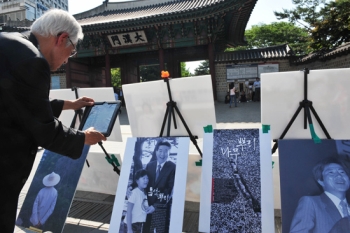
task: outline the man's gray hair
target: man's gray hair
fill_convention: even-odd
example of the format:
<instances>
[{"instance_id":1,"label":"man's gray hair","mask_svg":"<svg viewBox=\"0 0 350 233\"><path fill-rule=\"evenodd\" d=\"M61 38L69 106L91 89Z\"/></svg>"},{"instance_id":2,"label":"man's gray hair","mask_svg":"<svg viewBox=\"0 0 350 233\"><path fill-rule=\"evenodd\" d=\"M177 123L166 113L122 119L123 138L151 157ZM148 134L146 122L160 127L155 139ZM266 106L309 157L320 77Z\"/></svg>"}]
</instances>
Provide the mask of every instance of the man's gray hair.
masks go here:
<instances>
[{"instance_id":1,"label":"man's gray hair","mask_svg":"<svg viewBox=\"0 0 350 233\"><path fill-rule=\"evenodd\" d=\"M78 41L78 40L82 40L84 36L82 31L82 27L80 25L72 15L65 11L60 9L51 9L46 12L33 23L31 27L31 31L40 35L44 37L56 36L60 33L64 33L64 32L68 33L69 37L75 45ZM70 43L67 39L67 47Z\"/></svg>"}]
</instances>

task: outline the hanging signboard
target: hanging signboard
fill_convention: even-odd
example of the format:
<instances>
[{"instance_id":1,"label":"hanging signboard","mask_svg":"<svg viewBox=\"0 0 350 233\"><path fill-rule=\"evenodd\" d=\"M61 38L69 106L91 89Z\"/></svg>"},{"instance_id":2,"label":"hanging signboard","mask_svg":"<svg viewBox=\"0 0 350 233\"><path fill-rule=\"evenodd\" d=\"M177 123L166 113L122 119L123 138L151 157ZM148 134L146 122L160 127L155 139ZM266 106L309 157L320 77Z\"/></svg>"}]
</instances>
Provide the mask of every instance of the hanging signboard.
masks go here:
<instances>
[{"instance_id":1,"label":"hanging signboard","mask_svg":"<svg viewBox=\"0 0 350 233\"><path fill-rule=\"evenodd\" d=\"M148 43L146 36L144 32L145 31L137 31L135 32L129 32L111 35L108 35L108 38L112 46L113 47L117 47L128 46L137 44L141 44Z\"/></svg>"},{"instance_id":2,"label":"hanging signboard","mask_svg":"<svg viewBox=\"0 0 350 233\"><path fill-rule=\"evenodd\" d=\"M227 72L227 82L233 82L236 80L242 79L257 78L258 76L258 64L243 64L241 65L228 65L226 66Z\"/></svg>"},{"instance_id":3,"label":"hanging signboard","mask_svg":"<svg viewBox=\"0 0 350 233\"><path fill-rule=\"evenodd\" d=\"M258 67L258 77L261 78L261 74L264 73L268 73L279 72L279 64L259 64Z\"/></svg>"}]
</instances>

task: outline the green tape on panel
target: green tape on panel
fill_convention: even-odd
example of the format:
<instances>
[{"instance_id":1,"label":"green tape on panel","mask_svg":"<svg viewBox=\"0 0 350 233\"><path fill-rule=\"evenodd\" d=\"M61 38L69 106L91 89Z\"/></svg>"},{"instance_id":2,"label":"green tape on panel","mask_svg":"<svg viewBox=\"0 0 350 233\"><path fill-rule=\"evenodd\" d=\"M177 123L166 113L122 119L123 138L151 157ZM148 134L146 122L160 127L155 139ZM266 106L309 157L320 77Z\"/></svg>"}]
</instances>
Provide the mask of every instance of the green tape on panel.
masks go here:
<instances>
[{"instance_id":1,"label":"green tape on panel","mask_svg":"<svg viewBox=\"0 0 350 233\"><path fill-rule=\"evenodd\" d=\"M118 159L116 158L114 154L111 154L111 157L113 158L108 158L106 155L105 159L109 162L107 163L113 164L113 162L115 166L120 166Z\"/></svg>"},{"instance_id":2,"label":"green tape on panel","mask_svg":"<svg viewBox=\"0 0 350 233\"><path fill-rule=\"evenodd\" d=\"M262 125L262 129L263 133L268 133L270 129L270 125Z\"/></svg>"},{"instance_id":3,"label":"green tape on panel","mask_svg":"<svg viewBox=\"0 0 350 233\"><path fill-rule=\"evenodd\" d=\"M313 124L309 124L310 131L312 138L316 144L321 143L321 139L316 135Z\"/></svg>"},{"instance_id":4,"label":"green tape on panel","mask_svg":"<svg viewBox=\"0 0 350 233\"><path fill-rule=\"evenodd\" d=\"M197 162L195 162L196 166L202 166L202 159Z\"/></svg>"},{"instance_id":5,"label":"green tape on panel","mask_svg":"<svg viewBox=\"0 0 350 233\"><path fill-rule=\"evenodd\" d=\"M208 126L202 128L204 128L204 132L207 133L212 133L213 132L213 128L212 125L208 125Z\"/></svg>"}]
</instances>

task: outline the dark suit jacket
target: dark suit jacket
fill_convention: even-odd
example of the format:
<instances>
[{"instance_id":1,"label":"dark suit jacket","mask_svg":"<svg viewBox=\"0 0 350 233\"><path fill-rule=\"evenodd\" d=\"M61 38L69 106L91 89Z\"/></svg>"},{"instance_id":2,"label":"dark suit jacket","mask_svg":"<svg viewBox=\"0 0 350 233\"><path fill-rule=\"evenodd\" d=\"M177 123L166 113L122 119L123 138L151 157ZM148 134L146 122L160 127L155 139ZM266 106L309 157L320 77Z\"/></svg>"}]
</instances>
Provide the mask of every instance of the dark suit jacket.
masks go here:
<instances>
[{"instance_id":1,"label":"dark suit jacket","mask_svg":"<svg viewBox=\"0 0 350 233\"><path fill-rule=\"evenodd\" d=\"M51 151L74 158L79 158L83 149L85 137L84 133L64 127L60 121L56 118L60 115L63 105L63 101L55 100L50 102L49 98L50 82L50 70L48 62L42 57L37 47L37 39L31 34L24 35L19 33L0 33L0 151L1 155L0 164L0 185L3 189L0 192L0 229L11 224L13 229L16 213L18 196L32 168L38 146L41 146ZM2 232L14 232L9 229Z\"/></svg>"},{"instance_id":2,"label":"dark suit jacket","mask_svg":"<svg viewBox=\"0 0 350 233\"><path fill-rule=\"evenodd\" d=\"M345 217L339 220L333 227L329 233L343 233L350 232L350 216L346 217Z\"/></svg>"},{"instance_id":3,"label":"dark suit jacket","mask_svg":"<svg viewBox=\"0 0 350 233\"><path fill-rule=\"evenodd\" d=\"M331 230L335 223L339 221L342 217L338 210L332 201L328 197L325 193L324 193L319 196L305 196L300 199L299 203L294 215L291 226L290 231L292 233L304 233L302 232L309 233L327 233Z\"/></svg>"},{"instance_id":4,"label":"dark suit jacket","mask_svg":"<svg viewBox=\"0 0 350 233\"><path fill-rule=\"evenodd\" d=\"M173 162L169 161L165 162L165 163L159 175L159 177L157 181L155 181L157 162L158 161L154 161L147 164L146 169L149 175L149 181L147 189L147 194L150 194L149 193L151 188L151 186L153 190L158 189L160 193L163 193L164 195L168 195L170 196L174 185L175 173L176 166ZM153 205L155 203L160 203L159 199L155 195L149 196L151 195L147 195L148 199L149 205ZM163 199L162 203L166 203L167 202Z\"/></svg>"}]
</instances>

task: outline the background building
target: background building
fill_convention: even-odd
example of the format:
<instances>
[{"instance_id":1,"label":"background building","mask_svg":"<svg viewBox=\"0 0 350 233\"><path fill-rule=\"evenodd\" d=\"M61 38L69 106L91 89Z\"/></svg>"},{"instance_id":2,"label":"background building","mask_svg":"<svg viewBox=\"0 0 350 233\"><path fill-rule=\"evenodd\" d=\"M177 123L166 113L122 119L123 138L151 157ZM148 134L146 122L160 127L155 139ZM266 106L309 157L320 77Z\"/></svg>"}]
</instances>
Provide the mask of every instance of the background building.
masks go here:
<instances>
[{"instance_id":1,"label":"background building","mask_svg":"<svg viewBox=\"0 0 350 233\"><path fill-rule=\"evenodd\" d=\"M68 11L68 0L0 0L0 26L21 27L29 27L34 20L42 15L46 11L51 8L55 8L62 9Z\"/></svg>"}]
</instances>

